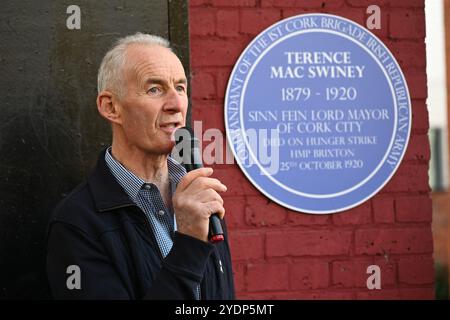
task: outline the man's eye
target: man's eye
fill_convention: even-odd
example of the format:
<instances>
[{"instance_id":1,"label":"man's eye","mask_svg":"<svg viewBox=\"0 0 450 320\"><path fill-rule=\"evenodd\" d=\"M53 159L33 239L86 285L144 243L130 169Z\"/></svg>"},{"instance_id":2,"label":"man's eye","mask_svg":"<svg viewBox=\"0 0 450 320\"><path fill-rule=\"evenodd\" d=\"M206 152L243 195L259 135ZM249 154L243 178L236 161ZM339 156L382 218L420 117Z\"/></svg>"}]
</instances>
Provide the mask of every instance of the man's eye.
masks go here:
<instances>
[{"instance_id":1,"label":"man's eye","mask_svg":"<svg viewBox=\"0 0 450 320\"><path fill-rule=\"evenodd\" d=\"M186 90L187 89L183 86L177 86L177 91L180 92L185 92Z\"/></svg>"},{"instance_id":2,"label":"man's eye","mask_svg":"<svg viewBox=\"0 0 450 320\"><path fill-rule=\"evenodd\" d=\"M159 94L161 91L162 90L158 87L151 87L147 92L147 93L152 94Z\"/></svg>"}]
</instances>

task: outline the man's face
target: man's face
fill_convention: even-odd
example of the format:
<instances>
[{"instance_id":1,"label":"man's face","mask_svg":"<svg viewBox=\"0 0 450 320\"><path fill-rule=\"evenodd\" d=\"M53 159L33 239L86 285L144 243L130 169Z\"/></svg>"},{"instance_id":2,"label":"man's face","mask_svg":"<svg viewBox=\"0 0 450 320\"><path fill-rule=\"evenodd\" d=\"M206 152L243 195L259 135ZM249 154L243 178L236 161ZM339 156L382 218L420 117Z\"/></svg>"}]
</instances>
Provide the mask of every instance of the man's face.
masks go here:
<instances>
[{"instance_id":1,"label":"man's face","mask_svg":"<svg viewBox=\"0 0 450 320\"><path fill-rule=\"evenodd\" d=\"M158 154L169 154L174 145L172 136L176 129L185 125L188 102L187 93L187 83L184 69L180 61L169 49L160 46L132 45L127 49L127 57L123 72L125 86L124 95L118 103L121 116L121 125L128 145L139 149L147 153Z\"/></svg>"}]
</instances>

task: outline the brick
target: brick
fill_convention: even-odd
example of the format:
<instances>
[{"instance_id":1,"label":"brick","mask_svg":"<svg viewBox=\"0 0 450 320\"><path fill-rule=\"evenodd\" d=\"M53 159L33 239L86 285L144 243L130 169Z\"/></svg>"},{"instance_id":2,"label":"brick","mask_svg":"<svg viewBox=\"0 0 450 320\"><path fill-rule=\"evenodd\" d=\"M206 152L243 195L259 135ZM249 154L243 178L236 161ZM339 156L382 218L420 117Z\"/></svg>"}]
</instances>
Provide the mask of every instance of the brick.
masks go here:
<instances>
[{"instance_id":1,"label":"brick","mask_svg":"<svg viewBox=\"0 0 450 320\"><path fill-rule=\"evenodd\" d=\"M264 235L261 233L251 232L237 231L233 231L229 237L233 261L255 259L259 259L264 257Z\"/></svg>"},{"instance_id":2,"label":"brick","mask_svg":"<svg viewBox=\"0 0 450 320\"><path fill-rule=\"evenodd\" d=\"M432 216L432 203L431 198L427 195L421 195L417 196L404 196L396 198L395 203L396 217L397 221L404 222L431 222Z\"/></svg>"},{"instance_id":3,"label":"brick","mask_svg":"<svg viewBox=\"0 0 450 320\"><path fill-rule=\"evenodd\" d=\"M402 10L399 9L390 11L389 32L390 37L396 39L408 39L425 38L425 16L423 10L417 11L413 11L406 9Z\"/></svg>"},{"instance_id":4,"label":"brick","mask_svg":"<svg viewBox=\"0 0 450 320\"><path fill-rule=\"evenodd\" d=\"M427 99L427 78L425 70L405 69L407 70L403 70L408 86L409 92L412 99Z\"/></svg>"},{"instance_id":5,"label":"brick","mask_svg":"<svg viewBox=\"0 0 450 320\"><path fill-rule=\"evenodd\" d=\"M328 290L321 289L317 290L311 290L296 292L282 292L246 293L239 296L238 298L244 300L349 300L354 299L354 294L350 292L332 291Z\"/></svg>"},{"instance_id":6,"label":"brick","mask_svg":"<svg viewBox=\"0 0 450 320\"><path fill-rule=\"evenodd\" d=\"M218 7L224 6L229 7L254 7L256 4L256 0L211 0L213 6Z\"/></svg>"},{"instance_id":7,"label":"brick","mask_svg":"<svg viewBox=\"0 0 450 320\"><path fill-rule=\"evenodd\" d=\"M383 6L387 5L389 2L389 0L376 0L378 1L370 0L347 0L347 3L352 6L363 7L367 7L374 4L380 6L380 7Z\"/></svg>"},{"instance_id":8,"label":"brick","mask_svg":"<svg viewBox=\"0 0 450 320\"><path fill-rule=\"evenodd\" d=\"M268 257L295 256L313 256L336 255L345 255L349 253L351 245L352 231L324 230L319 230L309 231L297 230L299 231L276 232L268 233L266 237L266 253Z\"/></svg>"},{"instance_id":9,"label":"brick","mask_svg":"<svg viewBox=\"0 0 450 320\"><path fill-rule=\"evenodd\" d=\"M377 196L372 199L372 204L374 216L374 223L394 223L395 219L394 198L389 196Z\"/></svg>"},{"instance_id":10,"label":"brick","mask_svg":"<svg viewBox=\"0 0 450 320\"><path fill-rule=\"evenodd\" d=\"M397 171L391 179L383 189L383 192L429 192L428 175L428 164L408 164L402 163Z\"/></svg>"},{"instance_id":11,"label":"brick","mask_svg":"<svg viewBox=\"0 0 450 320\"><path fill-rule=\"evenodd\" d=\"M290 279L291 289L296 290L315 289L328 287L329 283L329 269L328 262L321 262L311 261L309 262L296 262L292 265L291 270Z\"/></svg>"},{"instance_id":12,"label":"brick","mask_svg":"<svg viewBox=\"0 0 450 320\"><path fill-rule=\"evenodd\" d=\"M192 82L191 96L196 99L211 99L215 98L216 94L215 80L213 75L210 73L199 70L199 71L194 72L192 77L191 84Z\"/></svg>"},{"instance_id":13,"label":"brick","mask_svg":"<svg viewBox=\"0 0 450 320\"><path fill-rule=\"evenodd\" d=\"M241 263L239 263L233 262L233 276L235 287L236 294L237 293L246 291L245 278L245 265Z\"/></svg>"},{"instance_id":14,"label":"brick","mask_svg":"<svg viewBox=\"0 0 450 320\"><path fill-rule=\"evenodd\" d=\"M358 8L340 7L342 8L333 9L332 15L333 14L346 18L355 22L365 27L365 11ZM282 9L282 18L286 18L302 14L313 13L317 13L317 10L312 9L308 8L307 9L299 8L294 8L290 9Z\"/></svg>"},{"instance_id":15,"label":"brick","mask_svg":"<svg viewBox=\"0 0 450 320\"><path fill-rule=\"evenodd\" d=\"M344 0L325 0L327 1L319 0L281 0L283 1L275 0L261 0L261 7L269 7L292 8L296 8L294 7L303 8L324 8L322 9L330 8L334 8L342 6L344 4Z\"/></svg>"},{"instance_id":16,"label":"brick","mask_svg":"<svg viewBox=\"0 0 450 320\"><path fill-rule=\"evenodd\" d=\"M384 289L395 286L397 281L397 263L391 259L386 255L385 257L377 259L375 259L374 264L379 266L380 267L381 275L381 288Z\"/></svg>"},{"instance_id":17,"label":"brick","mask_svg":"<svg viewBox=\"0 0 450 320\"><path fill-rule=\"evenodd\" d=\"M245 217L247 224L260 227L265 226L270 226L281 225L285 223L287 214L285 208L273 202L267 198L259 196L249 196L246 203L245 208Z\"/></svg>"},{"instance_id":18,"label":"brick","mask_svg":"<svg viewBox=\"0 0 450 320\"><path fill-rule=\"evenodd\" d=\"M218 179L227 186L227 191L222 195L228 196L232 196L255 195L262 196L260 192L255 188L251 184L244 175L237 165L231 166L226 166L226 169L214 169L213 177Z\"/></svg>"},{"instance_id":19,"label":"brick","mask_svg":"<svg viewBox=\"0 0 450 320\"><path fill-rule=\"evenodd\" d=\"M297 0L298 5L300 6L304 6L305 8L312 7L313 4L317 5L319 3L321 8L326 10L327 9L343 7L345 0L328 0L324 1L322 0L318 0L306 2L302 0Z\"/></svg>"},{"instance_id":20,"label":"brick","mask_svg":"<svg viewBox=\"0 0 450 320\"><path fill-rule=\"evenodd\" d=\"M258 295L254 293L245 292L241 292L243 293L236 292L236 299L239 300L255 300L259 298L255 297Z\"/></svg>"},{"instance_id":21,"label":"brick","mask_svg":"<svg viewBox=\"0 0 450 320\"><path fill-rule=\"evenodd\" d=\"M275 232L271 233L266 234L266 256L271 257L276 257L289 256L291 250L290 250L288 242L289 242L287 238L290 237L284 232ZM302 245L304 244L299 244Z\"/></svg>"},{"instance_id":22,"label":"brick","mask_svg":"<svg viewBox=\"0 0 450 320\"><path fill-rule=\"evenodd\" d=\"M244 176L243 172L239 169L239 171L242 183L243 190L243 194L245 195L249 195L250 196L255 195L263 197L264 195L260 193L260 191L254 187L250 181Z\"/></svg>"},{"instance_id":23,"label":"brick","mask_svg":"<svg viewBox=\"0 0 450 320\"><path fill-rule=\"evenodd\" d=\"M289 9L283 9L281 10L281 14L283 19L294 16L302 14L313 13L317 10L311 9L293 8Z\"/></svg>"},{"instance_id":24,"label":"brick","mask_svg":"<svg viewBox=\"0 0 450 320\"><path fill-rule=\"evenodd\" d=\"M191 22L189 24L190 34L193 35L205 36L210 35L214 35L216 27L215 16L215 12L209 8L192 8L189 12L189 18Z\"/></svg>"},{"instance_id":25,"label":"brick","mask_svg":"<svg viewBox=\"0 0 450 320\"><path fill-rule=\"evenodd\" d=\"M393 7L404 7L408 8L417 7L421 7L423 8L425 4L425 0L390 0L390 6Z\"/></svg>"},{"instance_id":26,"label":"brick","mask_svg":"<svg viewBox=\"0 0 450 320\"><path fill-rule=\"evenodd\" d=\"M429 119L427 107L425 101L426 100L412 100L412 110L413 108L412 117L412 130L413 132L422 133L427 133L429 128Z\"/></svg>"},{"instance_id":27,"label":"brick","mask_svg":"<svg viewBox=\"0 0 450 320\"><path fill-rule=\"evenodd\" d=\"M305 292L304 297L303 299L301 295L299 298L301 299L318 300L354 300L354 294L351 292L345 292L335 291L325 290L327 291L318 292L310 294L306 293ZM307 296L311 296L310 298Z\"/></svg>"},{"instance_id":28,"label":"brick","mask_svg":"<svg viewBox=\"0 0 450 320\"><path fill-rule=\"evenodd\" d=\"M367 279L371 276L367 272L367 268L372 265L377 265L380 267L381 279L381 286L382 290L386 286L392 286L395 282L395 263L391 262L388 263L384 260L378 260L374 262L370 259L351 259L353 260L337 261L332 263L332 284L336 286L341 286L347 288L367 288Z\"/></svg>"},{"instance_id":29,"label":"brick","mask_svg":"<svg viewBox=\"0 0 450 320\"><path fill-rule=\"evenodd\" d=\"M192 113L193 129L202 143L203 148L211 143L215 145L220 145L225 143L226 137L224 133L223 114L222 105L217 103L215 100L200 100L192 99ZM226 163L232 164L232 161L228 160ZM218 128L220 132L216 132ZM208 130L210 129L217 129L215 130Z\"/></svg>"},{"instance_id":30,"label":"brick","mask_svg":"<svg viewBox=\"0 0 450 320\"><path fill-rule=\"evenodd\" d=\"M285 299L308 300L349 300L353 299L353 294L349 292L330 291L328 288L327 290L306 292L294 293L290 293L286 294L286 298L282 296L278 299Z\"/></svg>"},{"instance_id":31,"label":"brick","mask_svg":"<svg viewBox=\"0 0 450 320\"><path fill-rule=\"evenodd\" d=\"M332 215L333 224L338 225L359 225L368 224L372 222L371 211L371 205L370 201L367 201L354 208Z\"/></svg>"},{"instance_id":32,"label":"brick","mask_svg":"<svg viewBox=\"0 0 450 320\"><path fill-rule=\"evenodd\" d=\"M379 228L375 229L360 229L355 232L355 252L359 255L367 255L384 254L388 253L392 254L409 253L425 253L432 252L433 248L433 241L430 227L410 227L408 228L403 228L383 229Z\"/></svg>"},{"instance_id":33,"label":"brick","mask_svg":"<svg viewBox=\"0 0 450 320\"><path fill-rule=\"evenodd\" d=\"M225 37L235 37L239 36L239 12L235 10L232 11L228 10L219 10L217 13L217 35Z\"/></svg>"},{"instance_id":34,"label":"brick","mask_svg":"<svg viewBox=\"0 0 450 320\"><path fill-rule=\"evenodd\" d=\"M412 288L380 290L368 290L364 292L357 292L357 300L434 300L434 290L431 286L426 288Z\"/></svg>"},{"instance_id":35,"label":"brick","mask_svg":"<svg viewBox=\"0 0 450 320\"><path fill-rule=\"evenodd\" d=\"M223 111L221 108L212 106L211 107L212 103L208 103L209 107L200 107L200 103L196 103L194 108L192 106L191 112L191 116L193 121L201 121L203 133L204 132L209 129L217 129L224 133L225 128L224 124ZM203 146L205 147L212 142L204 141ZM222 143L226 143L223 140Z\"/></svg>"},{"instance_id":36,"label":"brick","mask_svg":"<svg viewBox=\"0 0 450 320\"><path fill-rule=\"evenodd\" d=\"M250 293L246 292L236 292L236 299L239 300L254 300L257 298L253 298L251 297L255 295L255 294Z\"/></svg>"},{"instance_id":37,"label":"brick","mask_svg":"<svg viewBox=\"0 0 450 320\"><path fill-rule=\"evenodd\" d=\"M193 39L191 42L191 57L192 67L194 68L201 66L233 66L245 46L242 40L231 40L207 39Z\"/></svg>"},{"instance_id":38,"label":"brick","mask_svg":"<svg viewBox=\"0 0 450 320\"><path fill-rule=\"evenodd\" d=\"M242 33L254 35L258 34L266 28L276 22L280 20L281 16L281 12L279 10L267 9L254 9L250 10L241 10L240 23L240 30Z\"/></svg>"},{"instance_id":39,"label":"brick","mask_svg":"<svg viewBox=\"0 0 450 320\"><path fill-rule=\"evenodd\" d=\"M426 67L426 62L425 43L421 41L418 42L414 41L389 41L387 44L390 50L395 57L399 64L402 69L410 67Z\"/></svg>"},{"instance_id":40,"label":"brick","mask_svg":"<svg viewBox=\"0 0 450 320\"><path fill-rule=\"evenodd\" d=\"M224 205L226 214L225 218L227 222L227 226L232 229L245 227L246 223L245 222L245 216L244 212L245 202L245 197L241 196L234 196L230 197L222 195L223 200L224 198Z\"/></svg>"},{"instance_id":41,"label":"brick","mask_svg":"<svg viewBox=\"0 0 450 320\"><path fill-rule=\"evenodd\" d=\"M424 257L408 257L400 258L398 262L399 274L399 281L406 284L417 285L432 284L434 281L434 264L431 255Z\"/></svg>"},{"instance_id":42,"label":"brick","mask_svg":"<svg viewBox=\"0 0 450 320\"><path fill-rule=\"evenodd\" d=\"M366 283L368 275L366 272L368 266L373 265L372 261L367 259L365 260L360 260L352 259L354 260L336 261L332 263L332 285L349 288L360 287L366 287Z\"/></svg>"},{"instance_id":43,"label":"brick","mask_svg":"<svg viewBox=\"0 0 450 320\"><path fill-rule=\"evenodd\" d=\"M360 25L365 27L366 23L366 20L365 9L357 8L346 7L335 10L333 10L333 14L346 18L355 22L359 24Z\"/></svg>"},{"instance_id":44,"label":"brick","mask_svg":"<svg viewBox=\"0 0 450 320\"><path fill-rule=\"evenodd\" d=\"M247 287L248 291L268 291L283 290L287 290L289 285L288 276L288 265L284 263L267 263L263 264L247 264L247 274L246 278L247 282Z\"/></svg>"},{"instance_id":45,"label":"brick","mask_svg":"<svg viewBox=\"0 0 450 320\"><path fill-rule=\"evenodd\" d=\"M217 82L217 91L216 93L218 98L223 99L225 95L228 83L231 73L231 68L227 69L220 69L222 70L216 72Z\"/></svg>"},{"instance_id":46,"label":"brick","mask_svg":"<svg viewBox=\"0 0 450 320\"><path fill-rule=\"evenodd\" d=\"M288 218L288 224L293 226L306 225L304 226L317 225L325 225L329 223L331 216L332 215L324 214L308 214L296 212L297 211L288 210L288 215L287 220Z\"/></svg>"},{"instance_id":47,"label":"brick","mask_svg":"<svg viewBox=\"0 0 450 320\"><path fill-rule=\"evenodd\" d=\"M268 8L281 7L281 8L285 7L289 8L297 6L296 5L296 0L285 0L281 1L277 0L261 0L261 7L264 8Z\"/></svg>"},{"instance_id":48,"label":"brick","mask_svg":"<svg viewBox=\"0 0 450 320\"><path fill-rule=\"evenodd\" d=\"M428 162L430 159L430 148L429 139L427 134L411 134L410 139L404 159L407 160L415 160Z\"/></svg>"}]
</instances>

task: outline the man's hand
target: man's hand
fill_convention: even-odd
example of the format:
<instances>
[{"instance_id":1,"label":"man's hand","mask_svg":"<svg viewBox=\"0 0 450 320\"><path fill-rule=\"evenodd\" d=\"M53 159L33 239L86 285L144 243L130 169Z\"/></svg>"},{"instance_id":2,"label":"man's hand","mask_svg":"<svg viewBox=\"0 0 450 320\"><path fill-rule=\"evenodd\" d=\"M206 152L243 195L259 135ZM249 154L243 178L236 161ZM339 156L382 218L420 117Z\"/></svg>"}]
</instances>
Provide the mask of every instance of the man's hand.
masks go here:
<instances>
[{"instance_id":1,"label":"man's hand","mask_svg":"<svg viewBox=\"0 0 450 320\"><path fill-rule=\"evenodd\" d=\"M208 177L214 172L211 168L200 168L189 172L185 175L178 185L172 200L177 224L177 231L204 241L208 242L209 217L216 212L222 220L225 213L223 205L223 200L217 192L225 192L228 188L217 179Z\"/></svg>"}]
</instances>

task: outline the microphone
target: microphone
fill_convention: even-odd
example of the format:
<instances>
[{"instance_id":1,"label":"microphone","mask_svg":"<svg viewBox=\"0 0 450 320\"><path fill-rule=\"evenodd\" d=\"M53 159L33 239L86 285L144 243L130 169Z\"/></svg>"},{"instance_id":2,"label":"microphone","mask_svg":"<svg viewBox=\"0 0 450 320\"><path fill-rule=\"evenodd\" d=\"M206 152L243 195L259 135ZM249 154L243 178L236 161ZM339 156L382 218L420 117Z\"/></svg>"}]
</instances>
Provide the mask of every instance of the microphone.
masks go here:
<instances>
[{"instance_id":1,"label":"microphone","mask_svg":"<svg viewBox=\"0 0 450 320\"><path fill-rule=\"evenodd\" d=\"M187 172L203 167L201 155L199 149L199 140L196 138L192 129L187 127L183 127L176 130L174 135L175 137L176 149L178 153L182 160L181 162L185 168ZM219 242L224 240L224 236L222 227L220 221L220 219L217 214L212 214L209 219L209 235L208 237L210 242L215 243Z\"/></svg>"}]
</instances>

